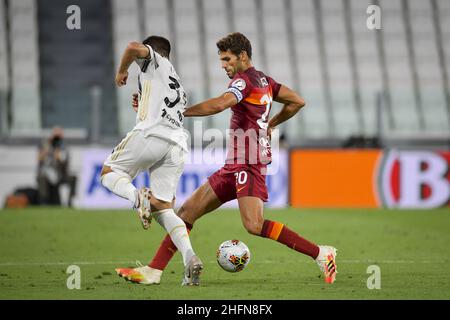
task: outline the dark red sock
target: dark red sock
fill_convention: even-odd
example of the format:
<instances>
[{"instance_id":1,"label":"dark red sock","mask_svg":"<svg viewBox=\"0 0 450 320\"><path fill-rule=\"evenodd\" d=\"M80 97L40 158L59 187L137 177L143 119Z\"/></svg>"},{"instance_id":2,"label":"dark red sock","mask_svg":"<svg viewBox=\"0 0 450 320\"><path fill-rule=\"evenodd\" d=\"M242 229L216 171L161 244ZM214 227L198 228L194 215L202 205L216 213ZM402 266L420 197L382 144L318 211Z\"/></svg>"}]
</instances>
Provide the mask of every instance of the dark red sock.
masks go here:
<instances>
[{"instance_id":1,"label":"dark red sock","mask_svg":"<svg viewBox=\"0 0 450 320\"><path fill-rule=\"evenodd\" d=\"M319 253L319 247L316 245L303 238L293 231L288 228L283 224L275 221L265 220L263 226L260 236L271 239L286 245L290 248L316 259Z\"/></svg>"},{"instance_id":2,"label":"dark red sock","mask_svg":"<svg viewBox=\"0 0 450 320\"><path fill-rule=\"evenodd\" d=\"M157 252L148 266L155 269L164 270L169 262L177 251L177 247L173 243L168 233L161 243L159 248ZM189 222L185 222L188 233L188 235L193 227Z\"/></svg>"}]
</instances>

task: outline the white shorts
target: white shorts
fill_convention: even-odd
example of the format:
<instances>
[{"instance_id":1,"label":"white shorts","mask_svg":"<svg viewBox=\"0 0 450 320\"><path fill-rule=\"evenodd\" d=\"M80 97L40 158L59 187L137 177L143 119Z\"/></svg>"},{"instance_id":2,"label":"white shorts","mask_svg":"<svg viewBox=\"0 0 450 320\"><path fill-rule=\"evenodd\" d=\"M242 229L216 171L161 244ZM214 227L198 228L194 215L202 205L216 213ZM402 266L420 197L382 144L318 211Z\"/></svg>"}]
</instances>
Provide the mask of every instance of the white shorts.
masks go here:
<instances>
[{"instance_id":1,"label":"white shorts","mask_svg":"<svg viewBox=\"0 0 450 320\"><path fill-rule=\"evenodd\" d=\"M131 179L135 178L140 171L149 170L150 178L150 188L153 196L159 200L170 202L174 199L178 183L182 173L187 152L180 146L174 142L153 136L144 137L142 130L134 130L129 132L125 138L115 147L113 151L105 161L104 165L109 166L115 172L129 175Z\"/></svg>"}]
</instances>

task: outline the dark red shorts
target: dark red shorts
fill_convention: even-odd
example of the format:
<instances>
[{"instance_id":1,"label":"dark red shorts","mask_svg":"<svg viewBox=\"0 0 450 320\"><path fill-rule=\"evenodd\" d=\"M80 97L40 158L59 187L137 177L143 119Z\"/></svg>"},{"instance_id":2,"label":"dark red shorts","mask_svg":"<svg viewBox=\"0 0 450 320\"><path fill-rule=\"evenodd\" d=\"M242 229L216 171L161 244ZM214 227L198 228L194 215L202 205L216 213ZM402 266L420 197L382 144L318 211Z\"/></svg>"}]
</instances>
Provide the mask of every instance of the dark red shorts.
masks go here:
<instances>
[{"instance_id":1,"label":"dark red shorts","mask_svg":"<svg viewBox=\"0 0 450 320\"><path fill-rule=\"evenodd\" d=\"M208 180L213 190L221 202L224 203L241 197L250 196L259 197L263 202L268 202L268 195L265 177L261 172L260 167L252 166L241 166L237 167L229 166L224 166L209 177Z\"/></svg>"}]
</instances>

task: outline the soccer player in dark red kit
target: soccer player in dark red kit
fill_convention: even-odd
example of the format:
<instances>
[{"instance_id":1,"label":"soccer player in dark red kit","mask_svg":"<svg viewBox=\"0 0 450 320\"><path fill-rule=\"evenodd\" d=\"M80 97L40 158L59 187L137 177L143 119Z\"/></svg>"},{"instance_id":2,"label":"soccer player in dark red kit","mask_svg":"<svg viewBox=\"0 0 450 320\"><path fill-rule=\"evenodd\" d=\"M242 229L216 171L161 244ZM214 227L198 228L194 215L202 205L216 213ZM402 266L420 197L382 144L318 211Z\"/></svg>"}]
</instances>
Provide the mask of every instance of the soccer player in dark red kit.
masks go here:
<instances>
[{"instance_id":1,"label":"soccer player in dark red kit","mask_svg":"<svg viewBox=\"0 0 450 320\"><path fill-rule=\"evenodd\" d=\"M247 231L251 234L277 241L301 253L308 255L316 261L324 275L326 283L333 283L336 276L336 248L328 246L319 246L303 238L280 222L265 220L263 213L263 203L268 200L267 186L265 181L266 165L271 162L270 134L273 128L295 115L305 104L304 100L295 92L254 68L251 61L252 53L250 41L241 33L231 33L217 42L218 52L222 66L231 81L226 92L218 97L207 100L188 108L183 115L187 117L213 115L231 107L232 113L230 129L231 133L226 162L222 168L209 177L207 182L200 186L182 206L177 213L186 224L188 230L192 229L194 222L205 214L217 209L224 203L237 198L243 224ZM155 256L148 266L151 275L142 281L142 274L128 279L135 282L143 282L147 284L158 284L164 269L177 250L168 234L161 244ZM273 100L283 104L283 108L268 121L268 117Z\"/></svg>"}]
</instances>

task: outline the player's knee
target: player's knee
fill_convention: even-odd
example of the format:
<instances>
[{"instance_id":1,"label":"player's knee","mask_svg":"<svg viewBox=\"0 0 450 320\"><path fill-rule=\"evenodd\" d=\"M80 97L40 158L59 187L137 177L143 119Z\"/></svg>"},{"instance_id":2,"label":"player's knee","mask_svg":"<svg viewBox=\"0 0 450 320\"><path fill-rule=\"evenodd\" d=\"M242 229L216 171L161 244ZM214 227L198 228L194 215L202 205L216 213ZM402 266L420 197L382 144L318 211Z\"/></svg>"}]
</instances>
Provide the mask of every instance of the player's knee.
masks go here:
<instances>
[{"instance_id":1,"label":"player's knee","mask_svg":"<svg viewBox=\"0 0 450 320\"><path fill-rule=\"evenodd\" d=\"M111 168L108 166L106 166L104 165L101 172L100 181L103 186L109 189L109 185L107 181L109 179L104 179L105 175L111 172L113 172Z\"/></svg>"},{"instance_id":2,"label":"player's knee","mask_svg":"<svg viewBox=\"0 0 450 320\"><path fill-rule=\"evenodd\" d=\"M169 202L158 199L153 196L152 196L150 200L151 210L154 211L164 210L167 209L172 208L172 202Z\"/></svg>"},{"instance_id":3,"label":"player's knee","mask_svg":"<svg viewBox=\"0 0 450 320\"><path fill-rule=\"evenodd\" d=\"M252 234L253 235L260 235L263 225L263 221L259 221L261 220L259 219L255 221L248 220L244 221L244 226L248 233Z\"/></svg>"},{"instance_id":4,"label":"player's knee","mask_svg":"<svg viewBox=\"0 0 450 320\"><path fill-rule=\"evenodd\" d=\"M196 220L194 218L193 220L194 212L193 214L193 209L189 204L185 203L179 209L177 213L177 215L184 221L188 221L186 222L192 223Z\"/></svg>"},{"instance_id":5,"label":"player's knee","mask_svg":"<svg viewBox=\"0 0 450 320\"><path fill-rule=\"evenodd\" d=\"M102 177L108 173L112 172L112 171L111 167L104 165L103 165L101 173L101 177Z\"/></svg>"}]
</instances>

